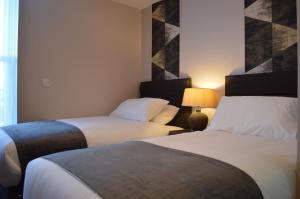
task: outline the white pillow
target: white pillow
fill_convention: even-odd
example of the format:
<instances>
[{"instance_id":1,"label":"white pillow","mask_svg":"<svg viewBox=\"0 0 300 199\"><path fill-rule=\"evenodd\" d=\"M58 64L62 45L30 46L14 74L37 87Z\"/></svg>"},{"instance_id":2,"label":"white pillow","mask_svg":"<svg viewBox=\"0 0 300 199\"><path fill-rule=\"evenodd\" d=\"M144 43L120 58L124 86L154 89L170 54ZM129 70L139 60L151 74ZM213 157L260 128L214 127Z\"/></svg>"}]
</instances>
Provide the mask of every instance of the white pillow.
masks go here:
<instances>
[{"instance_id":1,"label":"white pillow","mask_svg":"<svg viewBox=\"0 0 300 199\"><path fill-rule=\"evenodd\" d=\"M149 121L160 113L165 106L170 102L167 101L162 99L150 98L142 98L138 99L129 99L125 101L118 106L116 110L115 110L109 115L125 119L140 121L144 122Z\"/></svg>"},{"instance_id":2,"label":"white pillow","mask_svg":"<svg viewBox=\"0 0 300 199\"><path fill-rule=\"evenodd\" d=\"M167 105L158 115L151 120L153 122L158 123L164 125L165 125L174 119L174 118L178 112L179 110L179 108L175 106L171 105Z\"/></svg>"},{"instance_id":3,"label":"white pillow","mask_svg":"<svg viewBox=\"0 0 300 199\"><path fill-rule=\"evenodd\" d=\"M266 137L280 139L296 139L297 131L297 118L298 113L297 111L298 103L296 98L278 97L223 97L218 107L212 123L208 129L213 130L220 130L230 132L236 134L241 134L261 136Z\"/></svg>"}]
</instances>

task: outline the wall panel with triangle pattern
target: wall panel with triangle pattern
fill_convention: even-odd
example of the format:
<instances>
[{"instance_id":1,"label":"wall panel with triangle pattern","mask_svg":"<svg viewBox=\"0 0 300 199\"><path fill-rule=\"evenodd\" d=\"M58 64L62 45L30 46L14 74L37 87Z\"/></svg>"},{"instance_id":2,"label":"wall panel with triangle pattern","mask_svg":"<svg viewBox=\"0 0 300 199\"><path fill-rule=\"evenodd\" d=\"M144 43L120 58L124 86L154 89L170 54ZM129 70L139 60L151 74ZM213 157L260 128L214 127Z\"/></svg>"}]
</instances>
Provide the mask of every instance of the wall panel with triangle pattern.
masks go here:
<instances>
[{"instance_id":1,"label":"wall panel with triangle pattern","mask_svg":"<svg viewBox=\"0 0 300 199\"><path fill-rule=\"evenodd\" d=\"M180 73L179 69L180 33L180 0L164 0L159 2L152 5L152 80L171 79L175 79L179 78Z\"/></svg>"},{"instance_id":2,"label":"wall panel with triangle pattern","mask_svg":"<svg viewBox=\"0 0 300 199\"><path fill-rule=\"evenodd\" d=\"M265 73L285 71L297 71L297 13L296 0L245 0L245 17L246 39L246 73Z\"/></svg>"}]
</instances>

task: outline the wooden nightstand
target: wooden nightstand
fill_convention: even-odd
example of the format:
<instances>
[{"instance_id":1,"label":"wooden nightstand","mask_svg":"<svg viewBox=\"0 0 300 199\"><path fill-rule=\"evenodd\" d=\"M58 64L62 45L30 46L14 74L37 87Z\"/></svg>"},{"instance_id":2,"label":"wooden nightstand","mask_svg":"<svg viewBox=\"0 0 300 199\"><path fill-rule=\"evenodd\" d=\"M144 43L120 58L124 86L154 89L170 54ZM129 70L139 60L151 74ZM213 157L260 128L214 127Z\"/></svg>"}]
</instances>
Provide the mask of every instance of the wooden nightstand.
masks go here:
<instances>
[{"instance_id":1,"label":"wooden nightstand","mask_svg":"<svg viewBox=\"0 0 300 199\"><path fill-rule=\"evenodd\" d=\"M190 129L182 129L184 130L179 130L169 131L169 135L175 135L180 134L194 132Z\"/></svg>"}]
</instances>

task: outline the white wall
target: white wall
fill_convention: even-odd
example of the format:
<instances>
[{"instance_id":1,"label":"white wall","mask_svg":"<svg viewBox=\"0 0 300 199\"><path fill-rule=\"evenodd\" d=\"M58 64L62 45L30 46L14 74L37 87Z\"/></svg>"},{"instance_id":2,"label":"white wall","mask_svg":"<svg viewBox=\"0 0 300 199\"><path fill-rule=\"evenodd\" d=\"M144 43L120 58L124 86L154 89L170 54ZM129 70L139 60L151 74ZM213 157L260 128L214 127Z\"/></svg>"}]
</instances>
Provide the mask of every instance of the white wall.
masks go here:
<instances>
[{"instance_id":1,"label":"white wall","mask_svg":"<svg viewBox=\"0 0 300 199\"><path fill-rule=\"evenodd\" d=\"M140 60L141 14L139 10L115 3L110 0L20 0L19 61L19 120L24 121L98 115L107 114L124 99L137 96L141 73ZM50 79L53 85L49 88L42 87L42 78Z\"/></svg>"},{"instance_id":2,"label":"white wall","mask_svg":"<svg viewBox=\"0 0 300 199\"><path fill-rule=\"evenodd\" d=\"M181 17L181 71L191 76L195 86L213 88L219 88L223 89L224 85L224 77L229 74L233 69L244 66L245 61L244 32L244 0L228 0L224 1L216 0L182 0Z\"/></svg>"},{"instance_id":3,"label":"white wall","mask_svg":"<svg viewBox=\"0 0 300 199\"><path fill-rule=\"evenodd\" d=\"M234 68L244 67L245 60L244 29L244 0L239 0L181 0L181 37L180 64L181 72L185 73L191 76L194 84L198 87L206 87L224 90L224 79ZM152 36L147 33L151 33L151 7L143 10L142 14L143 22L148 24L142 26L143 35L142 39L144 44L143 53L144 54L142 62L145 68L144 75L145 80L151 79L151 44Z\"/></svg>"}]
</instances>

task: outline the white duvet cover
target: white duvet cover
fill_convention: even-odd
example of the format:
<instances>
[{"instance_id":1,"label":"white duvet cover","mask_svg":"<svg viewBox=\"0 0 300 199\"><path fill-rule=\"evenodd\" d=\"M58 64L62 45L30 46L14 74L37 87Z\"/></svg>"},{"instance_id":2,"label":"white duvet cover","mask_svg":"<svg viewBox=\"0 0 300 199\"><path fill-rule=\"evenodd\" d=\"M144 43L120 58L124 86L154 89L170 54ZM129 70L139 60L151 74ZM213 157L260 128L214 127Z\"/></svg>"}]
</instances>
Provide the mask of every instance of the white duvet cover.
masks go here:
<instances>
[{"instance_id":1,"label":"white duvet cover","mask_svg":"<svg viewBox=\"0 0 300 199\"><path fill-rule=\"evenodd\" d=\"M295 186L296 154L297 141L285 141L246 135L239 135L218 131L208 131L204 132L197 132L173 136L169 136L144 140L147 142L166 147L203 155L223 161L235 166L241 169L250 175L256 182L260 188L263 194L265 199L295 199ZM71 174L55 164L43 158L39 158L30 163L26 172L24 192L24 199L83 199L97 199L101 198L82 182Z\"/></svg>"},{"instance_id":2,"label":"white duvet cover","mask_svg":"<svg viewBox=\"0 0 300 199\"><path fill-rule=\"evenodd\" d=\"M181 128L171 126L167 126L151 122L141 122L130 120L122 119L110 116L108 117L104 116L102 117L98 117L80 118L59 120L61 121L75 126L79 128L83 133L87 141L89 147L93 147L107 145L111 144L118 143L130 140L137 140L154 137L168 135L170 130L177 130ZM4 132L0 130L0 185L7 187L15 186L19 184L21 176L21 170L17 152L16 147L12 139Z\"/></svg>"}]
</instances>

